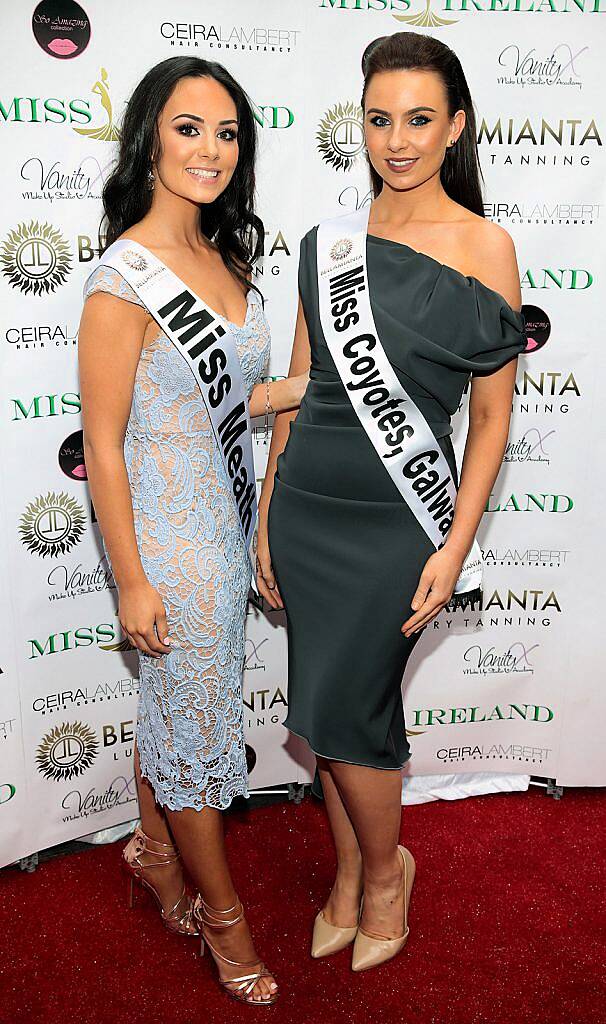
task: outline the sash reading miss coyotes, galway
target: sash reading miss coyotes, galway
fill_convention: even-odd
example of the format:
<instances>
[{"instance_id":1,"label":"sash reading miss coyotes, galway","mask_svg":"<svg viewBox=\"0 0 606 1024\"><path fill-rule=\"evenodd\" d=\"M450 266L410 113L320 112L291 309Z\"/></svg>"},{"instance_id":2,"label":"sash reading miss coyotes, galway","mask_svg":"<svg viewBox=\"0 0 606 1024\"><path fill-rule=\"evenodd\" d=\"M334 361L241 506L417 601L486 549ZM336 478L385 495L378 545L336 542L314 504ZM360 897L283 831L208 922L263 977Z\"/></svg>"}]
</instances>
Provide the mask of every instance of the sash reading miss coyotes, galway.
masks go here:
<instances>
[{"instance_id":1,"label":"sash reading miss coyotes, galway","mask_svg":"<svg viewBox=\"0 0 606 1024\"><path fill-rule=\"evenodd\" d=\"M378 337L369 297L366 252L366 243L369 207L319 224L317 239L317 263L320 317L326 341L353 408L387 471L436 549L443 546L454 517L456 486L446 459L429 425L396 376ZM455 593L466 593L481 586L481 552L475 540L455 586Z\"/></svg>"},{"instance_id":2,"label":"sash reading miss coyotes, galway","mask_svg":"<svg viewBox=\"0 0 606 1024\"><path fill-rule=\"evenodd\" d=\"M153 254L139 243L127 240L120 240L112 244L103 255L101 263L117 270L137 294L189 366L202 395L219 449L233 496L244 541L251 563L257 510L256 485L248 403L234 336L228 326L224 326L214 312Z\"/></svg>"}]
</instances>

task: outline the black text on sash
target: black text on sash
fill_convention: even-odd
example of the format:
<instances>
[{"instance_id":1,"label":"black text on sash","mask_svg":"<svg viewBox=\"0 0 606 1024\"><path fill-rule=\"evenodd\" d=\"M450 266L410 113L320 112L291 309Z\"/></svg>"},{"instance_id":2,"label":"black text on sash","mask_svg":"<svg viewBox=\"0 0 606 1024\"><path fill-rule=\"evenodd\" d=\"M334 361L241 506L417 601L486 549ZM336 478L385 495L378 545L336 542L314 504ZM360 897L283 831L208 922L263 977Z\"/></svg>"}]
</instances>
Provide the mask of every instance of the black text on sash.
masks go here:
<instances>
[{"instance_id":1,"label":"black text on sash","mask_svg":"<svg viewBox=\"0 0 606 1024\"><path fill-rule=\"evenodd\" d=\"M224 372L227 362L227 354L219 341L226 331L205 307L196 309L198 299L185 288L177 294L158 310L158 315L166 321L168 327L183 347L189 362L211 407L215 410L223 403L230 392L232 384L230 375ZM255 496L255 480L249 480L244 460L244 453L241 445L237 443L239 437L248 430L245 402L240 402L227 413L218 427L217 438L230 481L244 535L248 537L252 524L252 508Z\"/></svg>"}]
</instances>

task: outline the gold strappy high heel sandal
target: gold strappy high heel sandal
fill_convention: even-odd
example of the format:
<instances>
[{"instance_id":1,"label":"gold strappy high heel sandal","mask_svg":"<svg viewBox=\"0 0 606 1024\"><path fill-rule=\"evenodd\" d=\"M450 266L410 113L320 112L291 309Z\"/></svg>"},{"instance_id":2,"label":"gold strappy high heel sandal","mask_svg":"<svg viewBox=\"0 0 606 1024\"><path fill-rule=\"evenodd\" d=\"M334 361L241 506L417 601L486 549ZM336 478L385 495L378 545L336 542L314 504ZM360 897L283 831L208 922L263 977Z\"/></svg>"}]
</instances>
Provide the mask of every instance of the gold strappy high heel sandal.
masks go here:
<instances>
[{"instance_id":1,"label":"gold strappy high heel sandal","mask_svg":"<svg viewBox=\"0 0 606 1024\"><path fill-rule=\"evenodd\" d=\"M397 846L403 860L403 870L402 887L404 894L403 935L394 939L366 933L360 926L355 939L352 960L352 971L362 971L378 965L393 958L402 950L406 943L409 935L408 916L408 909L412 887L415 875L415 864L412 854L405 847Z\"/></svg>"},{"instance_id":2,"label":"gold strappy high heel sandal","mask_svg":"<svg viewBox=\"0 0 606 1024\"><path fill-rule=\"evenodd\" d=\"M159 906L163 923L169 931L181 934L195 936L199 935L193 921L192 910L193 902L184 885L180 897L172 908L166 911L154 886L143 876L144 872L175 863L180 859L180 854L172 844L166 844L150 839L140 828L136 828L133 836L123 851L123 863L129 877L128 907L132 908L134 904L135 881L151 892ZM141 858L143 854L148 854L158 859L148 864L143 864Z\"/></svg>"},{"instance_id":3,"label":"gold strappy high heel sandal","mask_svg":"<svg viewBox=\"0 0 606 1024\"><path fill-rule=\"evenodd\" d=\"M211 929L222 930L234 926L244 920L244 910L240 901L226 910L217 910L211 907L198 895L195 900L193 908L193 915L198 924L201 937L201 955L203 955L205 942L210 950L218 970L220 961L231 966L245 969L257 967L257 971L252 971L232 979L222 980L219 973L219 983L232 998L239 1002L255 1006L266 1006L275 1004L278 997L278 991L268 998L256 1000L251 997L256 984L262 977L273 977L261 961L241 962L229 959L217 950L208 939L207 930ZM236 915L228 918L222 915Z\"/></svg>"}]
</instances>

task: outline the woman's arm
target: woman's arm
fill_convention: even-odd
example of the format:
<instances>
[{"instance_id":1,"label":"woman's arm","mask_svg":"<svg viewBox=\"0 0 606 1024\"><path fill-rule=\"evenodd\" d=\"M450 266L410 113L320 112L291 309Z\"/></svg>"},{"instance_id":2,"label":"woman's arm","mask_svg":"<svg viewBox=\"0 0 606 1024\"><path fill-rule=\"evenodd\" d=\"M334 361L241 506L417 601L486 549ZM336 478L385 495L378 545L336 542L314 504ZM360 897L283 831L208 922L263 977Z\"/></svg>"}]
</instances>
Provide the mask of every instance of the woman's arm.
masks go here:
<instances>
[{"instance_id":1,"label":"woman's arm","mask_svg":"<svg viewBox=\"0 0 606 1024\"><path fill-rule=\"evenodd\" d=\"M517 357L492 374L472 378L469 412L469 425L453 522L444 546L428 559L411 603L414 613L403 623L402 630L407 637L417 632L433 619L450 599L463 564L472 544L500 467L507 442L517 365ZM486 260L478 276L483 283L499 292L516 311L521 305L519 275L513 242L504 230L491 225L488 240L484 239L481 246Z\"/></svg>"},{"instance_id":2,"label":"woman's arm","mask_svg":"<svg viewBox=\"0 0 606 1024\"><path fill-rule=\"evenodd\" d=\"M124 631L138 648L157 657L168 652L170 648L158 640L168 634L163 602L145 576L136 542L131 494L123 453L124 438L132 401L135 376L149 316L143 308L106 293L98 292L86 299L79 331L79 361L85 459L89 484L97 518L105 541L119 593L119 619Z\"/></svg>"},{"instance_id":3,"label":"woman's arm","mask_svg":"<svg viewBox=\"0 0 606 1024\"><path fill-rule=\"evenodd\" d=\"M257 585L260 593L274 609L283 607L283 603L276 585L272 567L268 541L267 516L273 490L277 461L287 442L291 422L296 416L296 410L279 413L275 418L266 472L259 501L259 523L257 547L258 570L257 575ZM297 317L288 379L308 378L311 359L309 337L301 300L299 297Z\"/></svg>"},{"instance_id":4,"label":"woman's arm","mask_svg":"<svg viewBox=\"0 0 606 1024\"><path fill-rule=\"evenodd\" d=\"M262 416L266 411L267 400L269 396L270 412L279 413L290 410L297 410L305 392L309 378L308 373L302 373L296 376L289 375L287 379L258 384L252 390L249 402L249 412L251 417Z\"/></svg>"}]
</instances>

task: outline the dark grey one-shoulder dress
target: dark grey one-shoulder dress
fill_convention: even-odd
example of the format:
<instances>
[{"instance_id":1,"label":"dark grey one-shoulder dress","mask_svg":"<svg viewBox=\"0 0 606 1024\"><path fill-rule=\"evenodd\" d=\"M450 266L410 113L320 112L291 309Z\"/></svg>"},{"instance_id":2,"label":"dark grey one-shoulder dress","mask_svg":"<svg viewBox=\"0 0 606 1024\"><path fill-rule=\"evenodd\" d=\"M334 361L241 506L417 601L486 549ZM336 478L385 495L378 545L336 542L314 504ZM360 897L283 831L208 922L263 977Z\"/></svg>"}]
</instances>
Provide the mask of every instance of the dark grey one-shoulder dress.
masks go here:
<instances>
[{"instance_id":1,"label":"dark grey one-shoulder dress","mask_svg":"<svg viewBox=\"0 0 606 1024\"><path fill-rule=\"evenodd\" d=\"M405 730L401 685L405 665L420 634L406 639L399 629L412 612L410 605L423 567L434 547L391 480L353 410L328 349L320 323L316 269L316 227L302 239L299 269L299 285L311 346L310 383L278 466L269 513L269 540L272 562L287 614L289 664L288 729L306 739L317 756L378 768L398 769L409 759L410 751ZM525 349L524 320L495 290L402 244L371 235L366 239L369 291L377 330L386 353L401 382L427 419L454 473L456 466L450 435L452 414L456 411L469 376L494 372Z\"/></svg>"}]
</instances>

